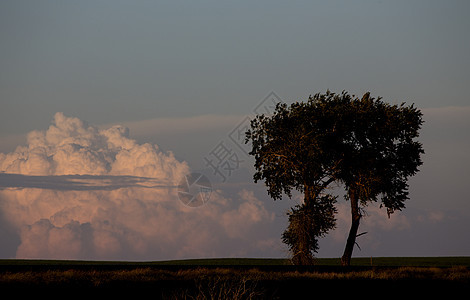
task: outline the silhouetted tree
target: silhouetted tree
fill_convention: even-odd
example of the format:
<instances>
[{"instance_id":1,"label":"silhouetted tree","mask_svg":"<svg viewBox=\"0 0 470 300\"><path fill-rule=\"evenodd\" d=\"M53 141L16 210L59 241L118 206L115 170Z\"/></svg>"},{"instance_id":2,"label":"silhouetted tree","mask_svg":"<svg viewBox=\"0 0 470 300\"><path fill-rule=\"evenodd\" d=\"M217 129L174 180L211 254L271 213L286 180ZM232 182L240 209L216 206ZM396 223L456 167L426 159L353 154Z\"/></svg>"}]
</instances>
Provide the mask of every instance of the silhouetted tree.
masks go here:
<instances>
[{"instance_id":1,"label":"silhouetted tree","mask_svg":"<svg viewBox=\"0 0 470 300\"><path fill-rule=\"evenodd\" d=\"M373 97L368 92L360 99L346 93L336 94L328 91L324 94L317 94L305 102L297 102L288 106L284 103L278 103L272 116L259 115L251 121L251 129L246 132L246 142L252 141L252 149L250 153L255 159L255 168L254 181L264 180L270 196L275 199L281 199L283 194L292 197L292 188L304 193L304 204L293 209L289 216L289 227L283 235L283 241L289 245L294 257L298 252L305 256L294 260L302 264L308 263L318 249L316 238L322 236L335 226L334 209L335 198L325 193L332 182L344 184L346 192L346 200L350 201L352 222L342 260L342 265L349 265L355 243L361 217L361 207L365 207L370 202L380 199L389 214L405 207L404 203L408 198L408 177L414 175L421 164L422 144L416 141L422 124L422 113L412 105L391 105ZM295 238L298 232L303 233Z\"/></svg>"},{"instance_id":2,"label":"silhouetted tree","mask_svg":"<svg viewBox=\"0 0 470 300\"><path fill-rule=\"evenodd\" d=\"M297 265L309 265L314 264L313 252L317 252L319 248L318 243L318 237L323 237L329 230L335 226L335 218L334 216L337 211L334 205L336 198L329 195L324 195L313 201L296 206L288 213L289 219L289 223L288 227L282 236L283 243L289 245L292 256L292 262Z\"/></svg>"}]
</instances>

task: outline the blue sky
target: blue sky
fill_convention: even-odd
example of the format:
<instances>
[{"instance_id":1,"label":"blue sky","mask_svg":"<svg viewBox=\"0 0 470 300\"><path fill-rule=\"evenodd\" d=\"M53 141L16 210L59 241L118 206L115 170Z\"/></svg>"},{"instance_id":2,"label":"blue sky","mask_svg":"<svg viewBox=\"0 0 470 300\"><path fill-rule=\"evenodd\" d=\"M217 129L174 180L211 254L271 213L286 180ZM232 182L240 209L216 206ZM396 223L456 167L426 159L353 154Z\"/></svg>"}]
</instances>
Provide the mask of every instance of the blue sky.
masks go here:
<instances>
[{"instance_id":1,"label":"blue sky","mask_svg":"<svg viewBox=\"0 0 470 300\"><path fill-rule=\"evenodd\" d=\"M255 1L224 2L220 1L1 1L1 67L0 96L5 107L1 114L1 134L26 132L32 128L44 127L55 111L70 112L94 123L130 121L160 117L179 117L210 113L225 114L247 114L253 105L272 90L288 100L306 99L309 94L331 90L345 90L359 94L368 90L391 101L413 101L423 108L468 104L462 93L468 82L470 42L466 36L469 25L466 1L383 1Z\"/></svg>"},{"instance_id":2,"label":"blue sky","mask_svg":"<svg viewBox=\"0 0 470 300\"><path fill-rule=\"evenodd\" d=\"M192 169L205 168L204 159L222 140L244 159L242 167L228 180L254 192L277 216L271 235L279 237L285 224L284 212L292 202L275 203L268 199L261 185L252 185L250 160L230 141L229 134L272 91L287 103L308 99L309 95L330 90L339 92L344 89L358 96L367 91L392 103L413 102L424 111L425 126L421 135L426 153L421 173L410 181L412 196L407 217L410 225L397 231L385 231L393 242L429 235L428 244L410 246L403 249L391 248L384 241L365 255L447 255L470 255L470 242L458 228L469 227L470 209L464 187L468 183L470 98L467 89L470 79L469 1L132 1L7 1L0 1L0 152L7 153L26 143L26 134L33 130L46 130L57 112L86 121L101 128L120 123L130 128L130 135L140 143L155 143L163 150L171 150L178 160L187 162ZM343 245L330 237L324 244L324 256L339 256ZM431 242L431 232L442 229L441 242ZM237 193L227 186L226 193ZM263 252L252 252L262 257Z\"/></svg>"}]
</instances>

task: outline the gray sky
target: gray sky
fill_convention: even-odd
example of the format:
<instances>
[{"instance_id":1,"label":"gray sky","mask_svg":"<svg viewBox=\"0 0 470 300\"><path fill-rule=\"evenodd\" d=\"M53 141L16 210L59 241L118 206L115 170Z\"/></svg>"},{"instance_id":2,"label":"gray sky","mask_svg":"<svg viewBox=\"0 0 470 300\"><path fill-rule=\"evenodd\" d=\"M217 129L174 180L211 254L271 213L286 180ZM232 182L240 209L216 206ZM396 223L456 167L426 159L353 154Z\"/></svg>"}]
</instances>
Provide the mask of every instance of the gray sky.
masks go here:
<instances>
[{"instance_id":1,"label":"gray sky","mask_svg":"<svg viewBox=\"0 0 470 300\"><path fill-rule=\"evenodd\" d=\"M223 2L219 1L86 1L4 1L0 4L1 64L0 97L4 107L1 113L1 134L26 132L47 125L53 113L57 111L77 115L95 124L165 117L187 116L211 113L222 114L246 114L257 101L273 90L288 100L306 99L310 93L344 89L357 94L368 90L391 101L412 101L422 108L469 104L462 92L468 83L470 41L467 36L469 26L467 1L258 1Z\"/></svg>"},{"instance_id":2,"label":"gray sky","mask_svg":"<svg viewBox=\"0 0 470 300\"><path fill-rule=\"evenodd\" d=\"M270 92L275 92L284 102L303 100L318 92L346 90L358 96L367 91L392 103L413 102L424 111L425 124L421 137L426 153L421 172L410 181L411 200L403 214L402 225L392 230L385 225L364 239L366 247L355 255L470 255L470 241L465 229L470 227L470 206L465 188L469 181L470 120L470 100L467 89L470 81L469 1L147 1L7 1L0 1L0 152L7 153L26 143L25 135L32 130L46 130L57 111L86 121L101 128L122 123L130 128L130 136L139 143L150 142L173 152L178 160L187 162L192 169L200 170L205 167L204 159L222 141L243 159L239 169L220 187L226 194L234 193L237 185L254 192L276 216L269 236L279 237L285 226L285 212L294 202L274 202L268 199L262 185L251 185L251 162L230 138L230 134ZM332 257L340 256L346 239L332 235L324 240L320 255ZM281 250L264 254L260 249L249 253L256 256L285 256ZM221 248L214 256L237 255ZM2 256L12 255L8 249ZM370 224L377 225L371 216ZM251 198L244 193L242 199Z\"/></svg>"}]
</instances>

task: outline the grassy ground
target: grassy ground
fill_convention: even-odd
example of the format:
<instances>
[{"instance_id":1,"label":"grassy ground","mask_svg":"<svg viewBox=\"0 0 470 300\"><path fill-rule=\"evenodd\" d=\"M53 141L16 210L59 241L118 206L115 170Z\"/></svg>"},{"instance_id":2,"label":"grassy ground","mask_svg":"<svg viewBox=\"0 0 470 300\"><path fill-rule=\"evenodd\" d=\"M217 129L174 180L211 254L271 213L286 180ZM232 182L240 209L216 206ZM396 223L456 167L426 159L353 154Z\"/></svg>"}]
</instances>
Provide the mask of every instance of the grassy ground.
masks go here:
<instances>
[{"instance_id":1,"label":"grassy ground","mask_svg":"<svg viewBox=\"0 0 470 300\"><path fill-rule=\"evenodd\" d=\"M358 258L352 258L351 266L386 266L393 267L410 266L433 267L442 267L463 266L470 267L470 257L356 257ZM170 265L198 265L209 266L216 265L220 266L235 265L251 265L255 266L264 265L289 265L290 263L288 259L273 259L239 258L221 258L217 259L194 259L154 262L155 264ZM340 266L340 258L318 258L315 265L322 266Z\"/></svg>"},{"instance_id":2,"label":"grassy ground","mask_svg":"<svg viewBox=\"0 0 470 300\"><path fill-rule=\"evenodd\" d=\"M275 266L290 265L289 259L269 258L211 258L209 259L193 259L143 262L121 261L92 261L70 260L32 260L10 259L0 259L0 269L10 266L78 266L82 265L87 266L133 266L137 267L158 266ZM390 267L401 267L405 266L426 267L446 267L461 266L470 267L470 256L466 257L358 257L352 258L351 265L356 266L375 267L373 266ZM317 266L340 266L340 258L319 258L315 261Z\"/></svg>"},{"instance_id":3,"label":"grassy ground","mask_svg":"<svg viewBox=\"0 0 470 300\"><path fill-rule=\"evenodd\" d=\"M470 257L358 257L352 259L351 265L356 266L378 266L399 267L408 266L431 267L444 267L463 266L470 267ZM340 265L340 258L323 258L318 260L318 265Z\"/></svg>"},{"instance_id":4,"label":"grassy ground","mask_svg":"<svg viewBox=\"0 0 470 300\"><path fill-rule=\"evenodd\" d=\"M470 257L457 257L409 258L371 258L353 258L353 268L340 268L338 259L319 259L317 266L302 268L289 265L286 259L242 259L238 258L186 260L153 262L110 262L86 261L22 260L0 260L0 287L3 291L13 290L17 293L33 291L37 293L69 290L76 294L104 293L103 295L131 293L144 293L158 299L280 299L301 298L312 293L327 293L338 296L361 290L361 298L368 295L376 297L376 291L383 291L388 295L415 294L421 297L425 295L434 296L440 293L450 296L470 291Z\"/></svg>"}]
</instances>

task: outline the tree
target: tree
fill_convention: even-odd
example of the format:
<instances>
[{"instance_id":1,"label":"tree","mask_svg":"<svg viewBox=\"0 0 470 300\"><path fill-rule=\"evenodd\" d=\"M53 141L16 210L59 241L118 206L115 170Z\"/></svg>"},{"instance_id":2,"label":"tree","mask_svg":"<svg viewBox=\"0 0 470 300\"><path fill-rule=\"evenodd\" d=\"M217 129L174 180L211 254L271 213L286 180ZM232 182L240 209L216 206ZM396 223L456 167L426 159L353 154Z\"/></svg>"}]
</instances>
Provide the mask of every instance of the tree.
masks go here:
<instances>
[{"instance_id":1,"label":"tree","mask_svg":"<svg viewBox=\"0 0 470 300\"><path fill-rule=\"evenodd\" d=\"M288 214L289 218L289 225L282 237L283 242L290 246L290 250L292 254L292 262L297 265L310 265L314 263L313 252L318 252L318 237L324 236L329 230L335 226L335 219L334 215L337 211L334 205L336 198L329 195L325 195L313 201L309 201L309 205L304 204L295 206Z\"/></svg>"},{"instance_id":2,"label":"tree","mask_svg":"<svg viewBox=\"0 0 470 300\"><path fill-rule=\"evenodd\" d=\"M284 193L291 198L293 188L304 194L304 204L293 209L289 216L289 227L283 235L283 241L288 244L295 258L295 253L303 253L304 257L296 260L303 264L309 261L318 249L316 239L324 235L335 226L335 198L326 193L331 183L343 184L346 191L346 200L350 202L352 222L342 260L342 265L349 265L356 239L361 217L361 210L371 202L380 199L389 214L404 208L404 203L408 198L408 178L416 173L421 164L422 144L416 141L422 124L422 113L412 105L391 105L373 97L368 92L360 99L345 92L338 94L328 92L310 97L307 102L297 102L290 105L279 103L271 116L259 115L251 121L251 128L246 133L246 142L252 141L252 149L250 153L255 159L255 168L254 181L264 180L270 196L274 199L281 199ZM296 232L300 234L295 239Z\"/></svg>"}]
</instances>

